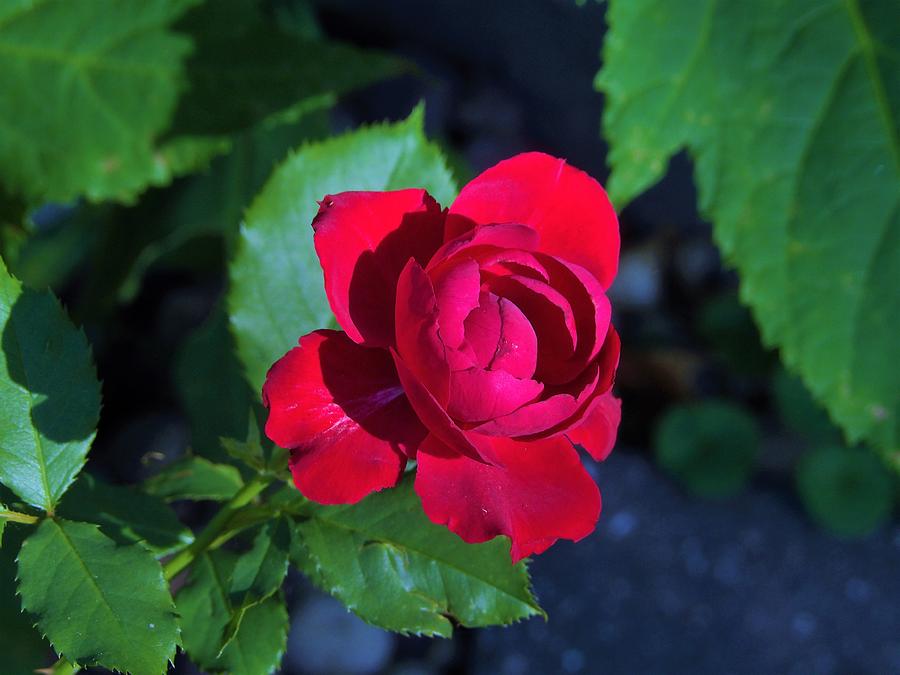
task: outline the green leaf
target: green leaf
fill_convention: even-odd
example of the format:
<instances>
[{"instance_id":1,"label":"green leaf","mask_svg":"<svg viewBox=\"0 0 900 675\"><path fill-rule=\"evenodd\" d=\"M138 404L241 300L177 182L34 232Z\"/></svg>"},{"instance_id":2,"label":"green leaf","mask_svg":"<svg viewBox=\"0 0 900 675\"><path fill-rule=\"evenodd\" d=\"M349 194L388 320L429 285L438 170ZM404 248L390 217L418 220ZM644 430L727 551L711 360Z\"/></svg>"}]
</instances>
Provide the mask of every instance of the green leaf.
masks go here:
<instances>
[{"instance_id":1,"label":"green leaf","mask_svg":"<svg viewBox=\"0 0 900 675\"><path fill-rule=\"evenodd\" d=\"M159 675L165 672L169 661L174 658L178 634L175 611L161 567L148 551L140 546L118 547L93 525L62 520L47 519L24 543L19 555L19 591L24 609L36 615L40 628L60 654L77 664L97 665L138 675Z\"/></svg>"},{"instance_id":2,"label":"green leaf","mask_svg":"<svg viewBox=\"0 0 900 675\"><path fill-rule=\"evenodd\" d=\"M323 95L334 96L401 72L405 66L396 58L373 51L365 51L340 43L287 34L274 22L264 20L258 11L258 3L251 0L218 0L200 6L184 16L176 27L193 38L196 47L185 65L190 86L178 107L173 124L172 134L233 134Z\"/></svg>"},{"instance_id":3,"label":"green leaf","mask_svg":"<svg viewBox=\"0 0 900 675\"><path fill-rule=\"evenodd\" d=\"M233 640L219 656L221 646L226 628L232 620L231 583L237 556L229 552L220 550L199 557L192 568L188 584L177 595L178 612L182 618L184 647L192 661L206 671L214 672L227 671L235 675L257 675L274 671L280 662L286 646L288 618L282 599L275 596L247 610L245 618Z\"/></svg>"},{"instance_id":4,"label":"green leaf","mask_svg":"<svg viewBox=\"0 0 900 675\"><path fill-rule=\"evenodd\" d=\"M0 481L30 505L50 512L82 467L94 436L100 408L100 390L87 341L82 333L74 328L55 297L48 292L40 293L25 288L9 274L0 259L0 441Z\"/></svg>"},{"instance_id":5,"label":"green leaf","mask_svg":"<svg viewBox=\"0 0 900 675\"><path fill-rule=\"evenodd\" d=\"M34 627L34 618L22 611L20 600L16 593L16 556L28 531L22 527L7 532L5 545L0 552L0 627L0 651L2 655L3 671L4 675L34 675L35 671L45 667L51 663L51 647Z\"/></svg>"},{"instance_id":6,"label":"green leaf","mask_svg":"<svg viewBox=\"0 0 900 675\"><path fill-rule=\"evenodd\" d=\"M216 308L210 318L198 330L188 337L177 357L175 368L175 381L182 404L190 422L192 447L197 454L219 461L226 461L227 457L220 442L220 437L240 438L244 436L252 421L250 415L252 403L255 399L247 384L235 353L234 340L228 329L227 318L221 308Z\"/></svg>"},{"instance_id":7,"label":"green leaf","mask_svg":"<svg viewBox=\"0 0 900 675\"><path fill-rule=\"evenodd\" d=\"M68 201L83 193L93 200L128 197L166 171L155 152L153 140L170 121L183 80L182 61L191 43L166 27L197 0L94 0L90 2L69 2L65 0L9 0L0 6L0 113L0 171L5 185L34 203L43 200Z\"/></svg>"},{"instance_id":8,"label":"green leaf","mask_svg":"<svg viewBox=\"0 0 900 675\"><path fill-rule=\"evenodd\" d=\"M506 624L544 613L532 595L525 563L512 565L509 558L509 541L503 538L476 545L467 544L446 529L430 522L423 512L411 480L406 479L397 488L372 495L356 505L330 507L299 500L296 531L302 541L293 559L315 583L339 599L363 619L377 626L404 633L451 636L454 621L469 627Z\"/></svg>"},{"instance_id":9,"label":"green leaf","mask_svg":"<svg viewBox=\"0 0 900 675\"><path fill-rule=\"evenodd\" d=\"M866 535L885 523L889 518L893 507L894 491L892 476L882 462L871 451L833 446L813 451L804 456L798 465L796 475L797 488L806 509L815 520L828 530L845 537L857 537Z\"/></svg>"},{"instance_id":10,"label":"green leaf","mask_svg":"<svg viewBox=\"0 0 900 675\"><path fill-rule=\"evenodd\" d=\"M231 603L235 613L225 632L222 647L223 652L233 641L237 635L248 610L275 594L281 587L287 573L291 543L291 532L288 522L282 518L278 518L262 528L254 541L253 547L236 561L231 583Z\"/></svg>"},{"instance_id":11,"label":"green leaf","mask_svg":"<svg viewBox=\"0 0 900 675\"><path fill-rule=\"evenodd\" d=\"M370 127L319 143L309 144L294 152L274 173L247 213L241 231L237 254L230 268L231 286L228 298L228 306L240 356L253 389L260 392L267 370L274 361L295 345L300 335L331 324L333 317L325 296L321 270L313 247L311 223L318 209L317 203L325 194L351 190L387 190L423 186L440 202L449 203L456 191L452 178L438 149L426 141L423 130L423 111L418 107L406 121Z\"/></svg>"},{"instance_id":12,"label":"green leaf","mask_svg":"<svg viewBox=\"0 0 900 675\"><path fill-rule=\"evenodd\" d=\"M161 472L150 479L143 486L147 493L171 501L180 499L226 501L232 498L244 485L239 471L233 466L214 463L200 457L188 457L164 468Z\"/></svg>"},{"instance_id":13,"label":"green leaf","mask_svg":"<svg viewBox=\"0 0 900 675\"><path fill-rule=\"evenodd\" d=\"M182 524L169 506L160 498L143 493L131 488L110 485L88 474L82 474L65 496L59 508L59 514L68 519L97 523L104 534L119 544L141 543L158 555L163 555L190 544L193 540L193 533Z\"/></svg>"},{"instance_id":14,"label":"green leaf","mask_svg":"<svg viewBox=\"0 0 900 675\"><path fill-rule=\"evenodd\" d=\"M247 604L249 598L255 603L272 595L280 588L288 569L288 559L291 542L291 535L287 521L280 518L263 527L255 539L252 548L240 557L236 563L231 585L232 596L238 600L238 604Z\"/></svg>"},{"instance_id":15,"label":"green leaf","mask_svg":"<svg viewBox=\"0 0 900 675\"><path fill-rule=\"evenodd\" d=\"M219 441L230 456L259 471L266 469L266 460L260 436L256 418L252 410L248 415L249 422L245 440L239 440L232 438L221 437Z\"/></svg>"},{"instance_id":16,"label":"green leaf","mask_svg":"<svg viewBox=\"0 0 900 675\"><path fill-rule=\"evenodd\" d=\"M134 233L133 227L121 228L122 246L128 250L129 265L119 267L126 275L123 280L117 281L119 301L126 302L136 295L142 277L153 265L176 262L177 253L191 243L203 237L207 249L209 237L223 238L226 252L233 250L244 211L276 166L292 148L307 140L326 136L331 128L326 109L334 102L329 96L306 99L303 109L296 112L300 119L289 123L263 124L231 138L229 154L215 159L205 171L192 177L172 190L147 195L135 213L122 214L130 225L136 217L141 221L140 232ZM189 256L189 262L193 263L196 256Z\"/></svg>"},{"instance_id":17,"label":"green leaf","mask_svg":"<svg viewBox=\"0 0 900 675\"><path fill-rule=\"evenodd\" d=\"M722 497L734 494L744 486L752 471L759 444L759 433L755 419L741 408L728 403L709 401L701 403L673 407L667 413L656 430L654 445L657 460L662 467L685 485L691 492L706 497Z\"/></svg>"},{"instance_id":18,"label":"green leaf","mask_svg":"<svg viewBox=\"0 0 900 675\"><path fill-rule=\"evenodd\" d=\"M179 591L176 597L177 610L181 618L183 647L194 663L204 668L215 662L220 649L225 629L232 617L230 598L230 580L237 556L227 551L218 550L200 555L192 565L188 584Z\"/></svg>"},{"instance_id":19,"label":"green leaf","mask_svg":"<svg viewBox=\"0 0 900 675\"><path fill-rule=\"evenodd\" d=\"M240 629L218 659L219 666L209 670L225 670L232 675L256 675L274 673L280 664L286 649L289 624L289 617L283 600L276 595L248 609L245 614Z\"/></svg>"},{"instance_id":20,"label":"green leaf","mask_svg":"<svg viewBox=\"0 0 900 675\"><path fill-rule=\"evenodd\" d=\"M900 469L900 369L884 365L900 363L900 294L896 293L900 254L900 93L896 46L900 41L895 0L766 0L759 2L670 2L666 0L617 0L609 3L609 28L598 86L605 94L604 130L611 144L609 189L618 208L659 179L672 155L684 147L693 155L701 211L714 222L716 240L740 273L742 298L751 305L767 344L779 347L787 367L799 373L853 442L864 438L889 454Z\"/></svg>"}]
</instances>

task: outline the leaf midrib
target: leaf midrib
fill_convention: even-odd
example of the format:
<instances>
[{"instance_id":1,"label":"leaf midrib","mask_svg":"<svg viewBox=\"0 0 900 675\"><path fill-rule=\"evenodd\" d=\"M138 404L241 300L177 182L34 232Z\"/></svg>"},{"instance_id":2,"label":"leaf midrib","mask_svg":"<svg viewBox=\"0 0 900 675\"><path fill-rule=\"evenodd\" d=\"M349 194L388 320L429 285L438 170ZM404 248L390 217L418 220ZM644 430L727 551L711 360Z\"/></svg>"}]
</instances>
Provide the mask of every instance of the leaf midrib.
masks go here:
<instances>
[{"instance_id":1,"label":"leaf midrib","mask_svg":"<svg viewBox=\"0 0 900 675\"><path fill-rule=\"evenodd\" d=\"M113 608L91 571L87 565L73 542L64 529L56 520L48 519L49 523L56 527L65 543L69 546L74 556L84 571L86 577L102 601L101 605L106 609L114 624L118 628L119 636L117 642L130 644L125 628L120 621L116 612Z\"/></svg>"}]
</instances>

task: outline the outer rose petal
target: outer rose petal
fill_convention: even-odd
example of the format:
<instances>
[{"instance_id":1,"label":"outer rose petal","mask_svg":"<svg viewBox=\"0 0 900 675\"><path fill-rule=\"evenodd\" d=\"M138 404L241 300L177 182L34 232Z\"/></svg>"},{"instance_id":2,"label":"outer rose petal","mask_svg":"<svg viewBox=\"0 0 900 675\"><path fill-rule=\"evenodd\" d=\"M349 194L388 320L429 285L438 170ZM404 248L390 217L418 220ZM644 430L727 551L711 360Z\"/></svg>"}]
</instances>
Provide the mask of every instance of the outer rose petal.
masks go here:
<instances>
[{"instance_id":1,"label":"outer rose petal","mask_svg":"<svg viewBox=\"0 0 900 675\"><path fill-rule=\"evenodd\" d=\"M508 535L512 541L511 556L514 563L529 555L543 552L560 538L579 540L592 532L599 517L601 505L599 490L582 465L577 453L568 441L562 437L526 443L500 438L489 439L503 466L492 466L474 461L451 450L433 435L429 435L420 448L415 486L426 514L435 523L444 524L468 543L484 542L498 535Z\"/></svg>"},{"instance_id":2,"label":"outer rose petal","mask_svg":"<svg viewBox=\"0 0 900 675\"><path fill-rule=\"evenodd\" d=\"M397 278L409 259L414 258L424 265L441 244L444 216L439 205L422 189L409 189L389 192L347 192L327 196L322 200L318 214L313 222L315 247L324 272L326 295L338 321L353 341L368 346L388 347L394 343L394 301Z\"/></svg>"},{"instance_id":3,"label":"outer rose petal","mask_svg":"<svg viewBox=\"0 0 900 675\"><path fill-rule=\"evenodd\" d=\"M325 504L354 503L370 493L396 484L406 464L406 454L413 454L427 433L411 408L398 378L391 356L386 350L365 348L354 343L342 331L319 330L301 338L299 347L294 348L271 367L263 389L263 402L270 409L265 434L278 445L292 450L291 468L297 488L311 500Z\"/></svg>"},{"instance_id":4,"label":"outer rose petal","mask_svg":"<svg viewBox=\"0 0 900 675\"><path fill-rule=\"evenodd\" d=\"M449 210L446 226L446 239L457 237L476 225L492 223L521 223L532 227L540 233L540 250L580 265L592 273L605 288L609 288L617 272L620 241L616 214L600 184L585 173L568 165L565 161L542 153L525 153L506 160L488 169L465 186Z\"/></svg>"},{"instance_id":5,"label":"outer rose petal","mask_svg":"<svg viewBox=\"0 0 900 675\"><path fill-rule=\"evenodd\" d=\"M609 392L595 398L588 407L580 424L565 434L572 443L580 445L597 461L604 461L613 449L617 434L617 430L621 420L621 401Z\"/></svg>"}]
</instances>

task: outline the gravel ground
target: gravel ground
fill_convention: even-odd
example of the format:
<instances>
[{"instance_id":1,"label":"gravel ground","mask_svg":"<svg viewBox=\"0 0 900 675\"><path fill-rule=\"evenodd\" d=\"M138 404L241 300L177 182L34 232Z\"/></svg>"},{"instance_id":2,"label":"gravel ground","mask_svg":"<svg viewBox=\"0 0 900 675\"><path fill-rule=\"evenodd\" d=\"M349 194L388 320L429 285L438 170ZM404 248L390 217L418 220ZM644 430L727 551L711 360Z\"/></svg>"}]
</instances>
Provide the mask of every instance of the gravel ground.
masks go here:
<instances>
[{"instance_id":1,"label":"gravel ground","mask_svg":"<svg viewBox=\"0 0 900 675\"><path fill-rule=\"evenodd\" d=\"M549 622L531 621L506 629L491 629L477 632L475 663L476 673L514 675L521 673L737 673L900 673L900 526L896 524L861 541L842 542L812 525L784 491L753 485L743 495L713 504L684 495L641 456L618 450L595 474L603 492L604 510L597 532L579 544L560 543L534 561L531 568L537 592L550 617Z\"/></svg>"}]
</instances>

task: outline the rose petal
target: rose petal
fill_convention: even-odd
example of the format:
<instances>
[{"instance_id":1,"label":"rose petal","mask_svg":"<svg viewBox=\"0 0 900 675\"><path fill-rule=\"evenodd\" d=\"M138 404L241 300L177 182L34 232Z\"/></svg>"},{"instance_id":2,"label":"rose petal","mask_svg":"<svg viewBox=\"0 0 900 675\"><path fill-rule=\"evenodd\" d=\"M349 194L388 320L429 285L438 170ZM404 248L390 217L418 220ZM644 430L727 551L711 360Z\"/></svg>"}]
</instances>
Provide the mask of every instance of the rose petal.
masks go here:
<instances>
[{"instance_id":1,"label":"rose petal","mask_svg":"<svg viewBox=\"0 0 900 675\"><path fill-rule=\"evenodd\" d=\"M564 431L566 422L577 416L578 411L585 405L596 391L599 380L599 369L595 366L588 369L577 379L563 387L556 387L564 391L555 392L551 389L546 390L544 400L528 404L507 415L497 417L473 428L473 432L486 435L519 438L532 438L556 435Z\"/></svg>"},{"instance_id":2,"label":"rose petal","mask_svg":"<svg viewBox=\"0 0 900 675\"><path fill-rule=\"evenodd\" d=\"M568 441L562 437L526 443L500 438L489 439L503 466L493 466L478 462L454 452L431 433L422 445L419 453L415 488L422 501L425 513L433 522L445 525L468 543L485 542L500 534L512 539L511 556L514 563L529 555L543 552L560 538L576 541L593 532L600 513L601 503L599 490L582 465L577 453Z\"/></svg>"},{"instance_id":3,"label":"rose petal","mask_svg":"<svg viewBox=\"0 0 900 675\"><path fill-rule=\"evenodd\" d=\"M441 338L448 347L458 348L465 338L464 321L470 312L478 306L481 286L479 263L470 259L464 259L441 267L434 273L430 275L434 288L439 315L438 322Z\"/></svg>"},{"instance_id":4,"label":"rose petal","mask_svg":"<svg viewBox=\"0 0 900 675\"><path fill-rule=\"evenodd\" d=\"M424 426L456 452L465 455L478 462L497 463L497 458L493 455L491 444L478 445L452 420L445 410L405 363L396 351L391 350L399 378L407 395L411 406Z\"/></svg>"},{"instance_id":5,"label":"rose petal","mask_svg":"<svg viewBox=\"0 0 900 675\"><path fill-rule=\"evenodd\" d=\"M494 355L488 366L491 370L504 370L517 378L531 378L536 371L538 355L538 337L531 323L519 307L506 298L498 298L498 305L501 325L499 337Z\"/></svg>"},{"instance_id":6,"label":"rose petal","mask_svg":"<svg viewBox=\"0 0 900 675\"><path fill-rule=\"evenodd\" d=\"M464 323L466 346L471 350L477 364L485 369L496 355L502 326L499 303L499 298L495 295L484 292L480 294L479 304L466 318Z\"/></svg>"},{"instance_id":7,"label":"rose petal","mask_svg":"<svg viewBox=\"0 0 900 675\"><path fill-rule=\"evenodd\" d=\"M577 265L539 253L539 259L550 274L550 285L566 298L572 308L578 338L577 349L568 359L555 363L553 369L554 381L561 382L570 380L583 370L589 362L593 360L599 352L610 325L611 315L611 305L601 285L588 271Z\"/></svg>"},{"instance_id":8,"label":"rose petal","mask_svg":"<svg viewBox=\"0 0 900 675\"><path fill-rule=\"evenodd\" d=\"M611 324L607 335L600 353L595 361L597 376L596 384L586 397L580 397L576 410L568 417L560 422L555 426L540 433L539 436L547 436L565 432L581 423L594 399L610 391L613 385L619 360L621 343L617 332Z\"/></svg>"},{"instance_id":9,"label":"rose petal","mask_svg":"<svg viewBox=\"0 0 900 675\"><path fill-rule=\"evenodd\" d=\"M571 379L571 375L559 372L559 366L574 354L577 343L577 333L574 314L568 301L560 292L543 282L519 275L499 276L485 274L486 285L494 293L511 301L523 312L534 329L537 336L538 355L536 370L536 378L547 383L555 384Z\"/></svg>"},{"instance_id":10,"label":"rose petal","mask_svg":"<svg viewBox=\"0 0 900 675\"><path fill-rule=\"evenodd\" d=\"M339 324L356 343L384 347L394 344L394 299L398 275L411 257L425 264L441 244L444 217L440 207L423 189L409 189L389 192L348 192L326 196L320 204L320 210L313 223L315 247L324 272L326 294Z\"/></svg>"},{"instance_id":11,"label":"rose petal","mask_svg":"<svg viewBox=\"0 0 900 675\"><path fill-rule=\"evenodd\" d=\"M526 251L536 250L539 243L539 236L535 230L523 224L493 221L498 224L488 224L468 230L455 237L447 239L443 245L436 251L427 267L429 271L453 257L472 248L489 246L501 249L520 249Z\"/></svg>"},{"instance_id":12,"label":"rose petal","mask_svg":"<svg viewBox=\"0 0 900 675\"><path fill-rule=\"evenodd\" d=\"M370 493L396 484L406 464L406 454L414 455L426 431L409 405L390 355L386 350L365 348L356 344L343 332L322 330L304 336L298 345L273 365L267 376L263 391L263 400L269 411L265 434L276 444L292 450L291 467L296 485L305 496L314 501L327 504L354 503Z\"/></svg>"},{"instance_id":13,"label":"rose petal","mask_svg":"<svg viewBox=\"0 0 900 675\"><path fill-rule=\"evenodd\" d=\"M451 417L461 422L470 423L477 423L510 413L539 396L543 389L543 385L531 379L520 379L502 370L485 370L478 367L451 373L450 397L447 410Z\"/></svg>"},{"instance_id":14,"label":"rose petal","mask_svg":"<svg viewBox=\"0 0 900 675\"><path fill-rule=\"evenodd\" d=\"M510 274L518 274L549 283L550 279L548 272L539 261L535 254L525 251L514 249L500 249L493 247L486 247L473 254L483 269L488 272L492 272L497 275Z\"/></svg>"},{"instance_id":15,"label":"rose petal","mask_svg":"<svg viewBox=\"0 0 900 675\"><path fill-rule=\"evenodd\" d=\"M418 381L422 383L441 405L446 405L449 395L449 385L450 369L445 346L439 332L439 313L436 296L430 280L422 267L411 258L401 273L397 284L396 301L396 336L397 352Z\"/></svg>"},{"instance_id":16,"label":"rose petal","mask_svg":"<svg viewBox=\"0 0 900 675\"><path fill-rule=\"evenodd\" d=\"M621 419L621 401L609 392L593 398L579 425L565 433L572 443L580 445L597 461L604 461L613 449L616 440L617 432Z\"/></svg>"},{"instance_id":17,"label":"rose petal","mask_svg":"<svg viewBox=\"0 0 900 675\"><path fill-rule=\"evenodd\" d=\"M540 235L540 250L582 266L594 275L604 288L609 288L617 272L620 242L617 216L604 190L597 181L564 161L541 153L525 153L506 160L487 170L465 186L449 210L446 225L446 238L459 237L475 226L490 223L520 223L533 227Z\"/></svg>"},{"instance_id":18,"label":"rose petal","mask_svg":"<svg viewBox=\"0 0 900 675\"><path fill-rule=\"evenodd\" d=\"M537 336L530 322L524 314L515 304L508 300L489 293L482 293L478 307L470 313L465 322L466 346L471 349L473 358L476 365L493 370L504 370L515 377L526 379L533 377L536 368L538 349Z\"/></svg>"}]
</instances>

